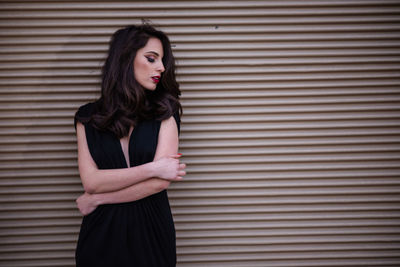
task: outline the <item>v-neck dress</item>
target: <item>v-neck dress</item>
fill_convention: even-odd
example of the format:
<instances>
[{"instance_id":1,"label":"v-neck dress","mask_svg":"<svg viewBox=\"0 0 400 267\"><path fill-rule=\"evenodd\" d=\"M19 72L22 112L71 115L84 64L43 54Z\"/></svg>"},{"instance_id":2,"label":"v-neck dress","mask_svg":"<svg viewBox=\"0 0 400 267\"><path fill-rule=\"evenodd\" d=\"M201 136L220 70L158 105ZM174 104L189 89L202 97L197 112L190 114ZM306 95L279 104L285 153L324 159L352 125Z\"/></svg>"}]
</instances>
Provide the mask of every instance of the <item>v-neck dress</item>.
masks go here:
<instances>
[{"instance_id":1,"label":"v-neck dress","mask_svg":"<svg viewBox=\"0 0 400 267\"><path fill-rule=\"evenodd\" d=\"M76 267L168 267L176 265L176 255L175 230L166 189L160 192L139 200L124 203L100 205L91 213L83 217L76 250ZM99 169L115 169L128 167L122 149L120 141L115 135L110 132L97 130L88 123L84 123L85 132L89 150L92 157ZM161 122L156 120L138 122L131 134L129 141L129 151L130 165L133 167L153 161L156 149ZM79 117L88 117L94 110L94 103L89 103L80 107L75 116L75 124ZM174 115L177 122L179 130L179 116Z\"/></svg>"}]
</instances>

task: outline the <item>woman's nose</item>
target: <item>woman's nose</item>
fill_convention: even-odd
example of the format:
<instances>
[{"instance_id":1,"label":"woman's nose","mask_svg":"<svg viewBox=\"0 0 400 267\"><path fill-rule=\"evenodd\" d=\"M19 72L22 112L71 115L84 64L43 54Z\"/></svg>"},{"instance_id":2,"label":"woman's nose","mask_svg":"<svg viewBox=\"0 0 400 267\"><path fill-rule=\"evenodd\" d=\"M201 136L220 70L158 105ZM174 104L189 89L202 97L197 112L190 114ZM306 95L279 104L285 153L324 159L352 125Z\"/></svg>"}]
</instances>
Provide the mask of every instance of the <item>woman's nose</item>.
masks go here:
<instances>
[{"instance_id":1,"label":"woman's nose","mask_svg":"<svg viewBox=\"0 0 400 267\"><path fill-rule=\"evenodd\" d=\"M161 72L161 73L165 71L165 69L163 63L162 64L161 60L157 67L157 70Z\"/></svg>"}]
</instances>

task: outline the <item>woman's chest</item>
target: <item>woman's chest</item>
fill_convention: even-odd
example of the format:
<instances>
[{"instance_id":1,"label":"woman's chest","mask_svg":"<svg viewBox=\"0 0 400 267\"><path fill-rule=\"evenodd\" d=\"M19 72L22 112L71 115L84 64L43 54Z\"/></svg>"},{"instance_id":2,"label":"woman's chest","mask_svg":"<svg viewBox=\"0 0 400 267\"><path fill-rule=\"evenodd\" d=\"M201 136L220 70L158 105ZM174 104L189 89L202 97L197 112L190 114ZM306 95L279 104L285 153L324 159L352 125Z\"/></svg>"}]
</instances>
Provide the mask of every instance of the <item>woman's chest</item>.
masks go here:
<instances>
[{"instance_id":1,"label":"woman's chest","mask_svg":"<svg viewBox=\"0 0 400 267\"><path fill-rule=\"evenodd\" d=\"M156 121L144 121L135 126L132 130L130 136L120 140L113 134L109 132L101 132L88 125L85 127L88 146L93 159L96 163L99 169L106 169L125 168L129 166L136 166L153 161L157 146L158 140L158 135L160 127L160 122Z\"/></svg>"}]
</instances>

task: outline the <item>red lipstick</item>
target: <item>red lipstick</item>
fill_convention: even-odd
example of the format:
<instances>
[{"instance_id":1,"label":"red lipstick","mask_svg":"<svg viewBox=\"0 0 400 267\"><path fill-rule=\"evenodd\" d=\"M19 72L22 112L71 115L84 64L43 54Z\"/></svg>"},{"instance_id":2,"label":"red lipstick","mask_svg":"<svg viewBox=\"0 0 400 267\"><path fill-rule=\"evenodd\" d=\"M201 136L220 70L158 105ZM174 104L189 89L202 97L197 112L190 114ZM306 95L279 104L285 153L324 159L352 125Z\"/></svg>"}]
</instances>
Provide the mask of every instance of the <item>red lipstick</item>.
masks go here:
<instances>
[{"instance_id":1,"label":"red lipstick","mask_svg":"<svg viewBox=\"0 0 400 267\"><path fill-rule=\"evenodd\" d=\"M153 76L151 77L154 83L158 83L160 80L160 76Z\"/></svg>"}]
</instances>

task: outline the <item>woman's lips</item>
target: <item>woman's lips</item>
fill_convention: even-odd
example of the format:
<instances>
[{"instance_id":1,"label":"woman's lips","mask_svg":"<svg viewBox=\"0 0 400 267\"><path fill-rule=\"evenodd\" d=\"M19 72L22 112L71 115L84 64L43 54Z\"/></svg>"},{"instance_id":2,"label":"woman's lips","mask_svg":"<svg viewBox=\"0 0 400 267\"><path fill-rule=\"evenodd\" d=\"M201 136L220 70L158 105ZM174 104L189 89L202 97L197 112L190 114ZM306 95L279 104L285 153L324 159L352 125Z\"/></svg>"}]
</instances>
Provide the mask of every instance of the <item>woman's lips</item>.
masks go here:
<instances>
[{"instance_id":1,"label":"woman's lips","mask_svg":"<svg viewBox=\"0 0 400 267\"><path fill-rule=\"evenodd\" d=\"M160 80L160 76L154 76L152 77L151 77L153 81L153 82L158 83Z\"/></svg>"}]
</instances>

